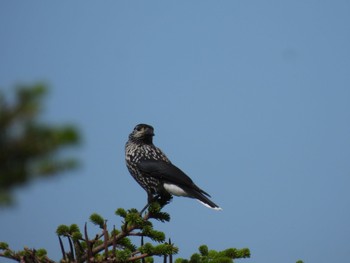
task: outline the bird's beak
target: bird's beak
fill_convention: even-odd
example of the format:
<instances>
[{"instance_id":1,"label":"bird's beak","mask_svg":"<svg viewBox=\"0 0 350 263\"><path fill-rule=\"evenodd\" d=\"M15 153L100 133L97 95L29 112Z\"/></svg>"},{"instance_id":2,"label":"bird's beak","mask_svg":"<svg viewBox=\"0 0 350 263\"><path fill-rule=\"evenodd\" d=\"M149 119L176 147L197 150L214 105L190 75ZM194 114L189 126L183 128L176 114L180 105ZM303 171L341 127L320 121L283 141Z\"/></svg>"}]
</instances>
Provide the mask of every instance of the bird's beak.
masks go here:
<instances>
[{"instance_id":1,"label":"bird's beak","mask_svg":"<svg viewBox=\"0 0 350 263\"><path fill-rule=\"evenodd\" d=\"M154 136L155 135L153 129L146 128L148 129L145 130L145 134L147 135Z\"/></svg>"}]
</instances>

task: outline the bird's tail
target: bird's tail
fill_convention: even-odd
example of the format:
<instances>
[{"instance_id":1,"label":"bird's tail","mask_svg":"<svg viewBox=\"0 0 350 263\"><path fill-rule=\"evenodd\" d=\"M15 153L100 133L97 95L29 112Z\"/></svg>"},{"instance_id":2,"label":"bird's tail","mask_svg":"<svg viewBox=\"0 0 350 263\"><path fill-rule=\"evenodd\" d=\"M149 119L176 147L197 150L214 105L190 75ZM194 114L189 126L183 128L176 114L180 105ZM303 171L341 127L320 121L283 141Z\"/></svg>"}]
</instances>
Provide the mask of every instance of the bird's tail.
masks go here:
<instances>
[{"instance_id":1,"label":"bird's tail","mask_svg":"<svg viewBox=\"0 0 350 263\"><path fill-rule=\"evenodd\" d=\"M222 210L222 208L220 207L212 201L206 196L202 193L197 191L193 191L191 197L196 199L205 206L212 209L217 210ZM204 193L206 194L205 191Z\"/></svg>"}]
</instances>

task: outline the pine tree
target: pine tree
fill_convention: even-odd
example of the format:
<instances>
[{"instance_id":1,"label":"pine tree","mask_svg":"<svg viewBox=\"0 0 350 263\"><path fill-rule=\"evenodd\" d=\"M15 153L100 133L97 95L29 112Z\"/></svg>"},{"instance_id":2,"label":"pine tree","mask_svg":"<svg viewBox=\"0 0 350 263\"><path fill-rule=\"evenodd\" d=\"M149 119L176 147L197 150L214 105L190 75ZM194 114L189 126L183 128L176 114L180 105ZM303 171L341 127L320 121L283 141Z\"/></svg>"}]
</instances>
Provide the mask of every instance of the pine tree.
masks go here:
<instances>
[{"instance_id":1,"label":"pine tree","mask_svg":"<svg viewBox=\"0 0 350 263\"><path fill-rule=\"evenodd\" d=\"M70 125L61 125L57 127L42 122L39 118L42 111L42 101L48 90L46 85L40 84L26 86L19 86L15 88L15 97L11 100L11 94L6 94L0 90L0 206L10 205L13 204L12 190L16 187L27 184L35 177L44 177L56 175L61 171L71 169L77 165L77 161L72 158L59 159L56 153L63 148L76 145L79 141L79 134L76 128Z\"/></svg>"},{"instance_id":2,"label":"pine tree","mask_svg":"<svg viewBox=\"0 0 350 263\"><path fill-rule=\"evenodd\" d=\"M167 212L162 212L159 204L155 202L151 204L146 213L142 215L135 209L131 209L127 210L120 208L114 213L122 219L118 229L114 224L112 229L108 229L107 220L95 213L90 216L90 222L100 228L100 233L91 237L88 233L88 226L86 222L82 232L77 224L65 225L59 225L56 231L59 241L59 247L62 253L61 263L105 262L103 263L139 262L153 262L155 256L163 258L163 262L173 262L173 255L177 254L179 250L162 232L154 229L151 219L166 223L170 221L170 216ZM199 248L200 254L194 253L190 260L178 259L174 262L180 263L191 262L189 263L230 262L234 259L250 257L250 252L248 248L240 249L231 248L221 251L210 250L204 245ZM8 258L20 262L54 263L55 261L49 258L45 249L40 249L36 250L26 248L21 251L14 251L9 248L8 244L4 242L0 242L0 257ZM132 241L133 237L140 237L139 245Z\"/></svg>"},{"instance_id":3,"label":"pine tree","mask_svg":"<svg viewBox=\"0 0 350 263\"><path fill-rule=\"evenodd\" d=\"M58 239L58 248L62 253L61 263L89 263L98 262L111 263L134 262L154 262L154 257L161 257L164 263L232 263L235 259L250 258L250 252L248 248L239 249L230 248L219 251L210 249L205 245L200 246L198 252L193 254L189 259L178 258L174 262L173 257L179 250L163 232L154 229L152 219L165 223L170 221L170 214L162 212L159 204L155 202L150 205L147 212L143 215L135 209L126 210L121 208L117 209L115 213L121 220L118 227L114 224L110 225L101 215L94 213L90 216L89 221L99 228L100 232L92 236L88 231L88 224L84 223L83 230L76 224L58 226L56 232ZM42 105L42 99L48 90L45 85L38 84L31 86L17 86L15 99L12 103L5 98L5 94L0 91L0 206L12 203L11 190L17 186L26 184L36 177L54 175L61 171L74 168L76 164L76 159L60 159L56 156L57 151L68 146L75 146L79 141L79 134L73 126L66 125L57 127L39 122ZM0 257L11 259L22 263L54 263L55 261L49 258L45 249L31 249L26 247L20 251L13 251L6 242L0 242ZM140 241L136 244L135 238Z\"/></svg>"}]
</instances>

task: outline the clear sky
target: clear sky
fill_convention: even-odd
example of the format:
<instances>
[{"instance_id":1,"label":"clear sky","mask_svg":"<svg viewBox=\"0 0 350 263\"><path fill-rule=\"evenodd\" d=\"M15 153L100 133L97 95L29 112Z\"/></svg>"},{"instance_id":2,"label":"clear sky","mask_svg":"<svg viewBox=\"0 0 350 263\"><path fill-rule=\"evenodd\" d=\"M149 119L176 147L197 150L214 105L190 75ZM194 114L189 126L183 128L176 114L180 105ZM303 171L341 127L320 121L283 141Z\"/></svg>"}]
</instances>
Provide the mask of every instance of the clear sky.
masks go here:
<instances>
[{"instance_id":1,"label":"clear sky","mask_svg":"<svg viewBox=\"0 0 350 263\"><path fill-rule=\"evenodd\" d=\"M163 149L170 159L211 195L224 210L219 212L208 209L192 199L176 198L165 210L173 216L169 224L155 224L180 247L180 257L189 257L203 243L216 250L232 247L251 249L252 257L241 262L260 263L296 262L299 258L309 263L348 262L350 257L350 36L350 2L337 0L259 1L255 0L205 1L5 1L0 2L0 88L8 89L18 83L31 84L43 80L52 88L46 103L44 119L51 123L75 123L83 133L83 142L76 154L82 162L81 169L54 179L34 182L28 187L16 191L18 207L0 211L0 240L5 240L16 250L25 246L37 248L46 247L51 257L59 259L60 253L55 230L58 225L77 223L81 228L93 212L101 213L112 225L120 222L113 212L119 207L141 209L146 201L146 194L129 175L124 162L124 145L130 132L137 123L148 123L155 127L155 144Z\"/></svg>"}]
</instances>

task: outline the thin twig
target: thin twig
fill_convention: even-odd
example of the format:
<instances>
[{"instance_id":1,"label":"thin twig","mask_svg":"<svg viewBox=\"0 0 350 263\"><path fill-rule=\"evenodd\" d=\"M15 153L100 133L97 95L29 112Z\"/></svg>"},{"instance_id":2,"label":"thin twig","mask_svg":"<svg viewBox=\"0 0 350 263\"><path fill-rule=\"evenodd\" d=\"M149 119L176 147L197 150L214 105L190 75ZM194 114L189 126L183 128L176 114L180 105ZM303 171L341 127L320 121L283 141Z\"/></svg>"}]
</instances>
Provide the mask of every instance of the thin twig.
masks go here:
<instances>
[{"instance_id":1,"label":"thin twig","mask_svg":"<svg viewBox=\"0 0 350 263\"><path fill-rule=\"evenodd\" d=\"M144 236L141 236L141 246L145 245L144 244ZM145 263L145 259L143 257L141 260L141 263Z\"/></svg>"},{"instance_id":2,"label":"thin twig","mask_svg":"<svg viewBox=\"0 0 350 263\"><path fill-rule=\"evenodd\" d=\"M141 259L143 259L152 255L145 253L143 254L142 254L138 256L132 257L128 259L127 258L127 262L130 262L135 261Z\"/></svg>"},{"instance_id":3,"label":"thin twig","mask_svg":"<svg viewBox=\"0 0 350 263\"><path fill-rule=\"evenodd\" d=\"M169 263L173 263L173 254L170 254L169 257ZM169 237L169 245L172 245L171 240Z\"/></svg>"},{"instance_id":4,"label":"thin twig","mask_svg":"<svg viewBox=\"0 0 350 263\"><path fill-rule=\"evenodd\" d=\"M76 257L78 262L80 262L81 257L83 252L84 252L84 250L80 242L80 241L78 240L80 240L84 241L83 239L79 239L74 241L75 251Z\"/></svg>"},{"instance_id":5,"label":"thin twig","mask_svg":"<svg viewBox=\"0 0 350 263\"><path fill-rule=\"evenodd\" d=\"M141 232L132 233L134 232L132 232L127 235L132 236L138 236L142 237L146 235Z\"/></svg>"},{"instance_id":6,"label":"thin twig","mask_svg":"<svg viewBox=\"0 0 350 263\"><path fill-rule=\"evenodd\" d=\"M62 240L60 236L58 236L59 240L59 245L60 243L61 250L63 257L63 259L66 259L66 255L64 247Z\"/></svg>"},{"instance_id":7,"label":"thin twig","mask_svg":"<svg viewBox=\"0 0 350 263\"><path fill-rule=\"evenodd\" d=\"M91 243L88 238L87 227L87 223L85 223L84 230L85 240L87 247L87 262L89 263L91 258L92 258L92 254Z\"/></svg>"},{"instance_id":8,"label":"thin twig","mask_svg":"<svg viewBox=\"0 0 350 263\"><path fill-rule=\"evenodd\" d=\"M71 237L67 237L69 242L70 250L70 254L71 260L73 260L74 262L75 259L73 245Z\"/></svg>"},{"instance_id":9,"label":"thin twig","mask_svg":"<svg viewBox=\"0 0 350 263\"><path fill-rule=\"evenodd\" d=\"M108 221L105 221L103 227L104 241L105 257L107 260L108 256L108 245L107 243L109 238L108 235L107 227L107 223L106 222Z\"/></svg>"},{"instance_id":10,"label":"thin twig","mask_svg":"<svg viewBox=\"0 0 350 263\"><path fill-rule=\"evenodd\" d=\"M107 241L107 245L110 246L114 245L113 244L114 241L116 245L117 243L118 245L119 240L131 234L132 231L136 229L140 229L136 226L132 225L128 227L127 228L125 224L122 228L122 232L115 236L115 238L111 238ZM102 251L103 251L105 246L106 245L102 244L91 249L90 244L91 243L87 238L86 240L88 249L88 253L86 257L86 255L81 257L81 261L87 260L87 257L91 257L93 255L97 254ZM150 213L146 213L143 217L144 220L148 220L148 219L152 218ZM85 232L85 237L87 237L86 223L84 228Z\"/></svg>"},{"instance_id":11,"label":"thin twig","mask_svg":"<svg viewBox=\"0 0 350 263\"><path fill-rule=\"evenodd\" d=\"M113 256L115 259L116 255L116 234L115 225L113 225L113 233L112 240L113 238L112 243L113 247L112 250Z\"/></svg>"}]
</instances>

